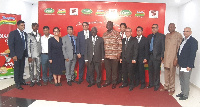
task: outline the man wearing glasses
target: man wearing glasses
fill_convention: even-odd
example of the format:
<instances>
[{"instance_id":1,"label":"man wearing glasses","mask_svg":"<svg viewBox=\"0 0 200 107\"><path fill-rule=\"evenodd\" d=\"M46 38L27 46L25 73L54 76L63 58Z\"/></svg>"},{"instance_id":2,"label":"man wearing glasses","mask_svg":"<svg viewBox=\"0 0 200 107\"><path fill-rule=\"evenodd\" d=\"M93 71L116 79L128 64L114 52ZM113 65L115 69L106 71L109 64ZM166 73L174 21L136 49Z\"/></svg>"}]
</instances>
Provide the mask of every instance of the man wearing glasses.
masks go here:
<instances>
[{"instance_id":1,"label":"man wearing glasses","mask_svg":"<svg viewBox=\"0 0 200 107\"><path fill-rule=\"evenodd\" d=\"M196 53L198 49L198 41L193 37L191 36L192 32L190 27L186 27L186 29L185 27L183 33L185 37L182 41L181 46L180 44L179 50L177 54L178 62L180 68L179 75L180 82L181 88L181 93L177 95L176 96L176 97L180 97L179 100L184 100L188 99L190 87L189 89L190 77L192 70L193 67L194 69L194 63L196 55Z\"/></svg>"},{"instance_id":2,"label":"man wearing glasses","mask_svg":"<svg viewBox=\"0 0 200 107\"><path fill-rule=\"evenodd\" d=\"M83 77L85 65L85 58L84 60L85 48L86 47L85 44L87 43L85 43L87 39L88 39L91 34L89 30L89 24L88 22L84 22L82 23L83 29L83 31L78 32L77 41L77 53L79 64L79 81L76 83L81 84L82 80L83 82ZM86 79L89 84L89 74L87 73Z\"/></svg>"},{"instance_id":3,"label":"man wearing glasses","mask_svg":"<svg viewBox=\"0 0 200 107\"><path fill-rule=\"evenodd\" d=\"M129 87L129 91L132 91L134 87L134 74L136 63L138 52L138 46L137 39L133 37L132 36L132 29L130 28L126 28L125 32L126 36L127 37L122 40L122 53L120 59L120 63L122 63L122 68L123 84L118 88L123 88L128 86L128 75L130 80Z\"/></svg>"},{"instance_id":4,"label":"man wearing glasses","mask_svg":"<svg viewBox=\"0 0 200 107\"><path fill-rule=\"evenodd\" d=\"M149 86L146 88L149 88L154 87L154 91L157 91L159 89L160 85L160 69L161 61L162 61L164 57L165 43L165 35L158 32L158 24L153 24L152 27L152 34L148 35L148 38L150 46L149 52L150 56L148 63L149 67Z\"/></svg>"}]
</instances>

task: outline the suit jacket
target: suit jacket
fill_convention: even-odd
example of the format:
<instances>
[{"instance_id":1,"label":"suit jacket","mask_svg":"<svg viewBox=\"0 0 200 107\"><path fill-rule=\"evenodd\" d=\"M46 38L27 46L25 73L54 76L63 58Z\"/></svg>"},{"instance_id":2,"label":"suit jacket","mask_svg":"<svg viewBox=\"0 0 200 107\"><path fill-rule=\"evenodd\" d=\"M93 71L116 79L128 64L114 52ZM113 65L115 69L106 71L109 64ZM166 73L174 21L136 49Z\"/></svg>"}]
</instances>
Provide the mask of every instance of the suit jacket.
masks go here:
<instances>
[{"instance_id":1,"label":"suit jacket","mask_svg":"<svg viewBox=\"0 0 200 107\"><path fill-rule=\"evenodd\" d=\"M142 36L140 42L138 44L138 58L136 58L140 61L144 61L142 60L147 59L148 61L149 57L149 46L148 39L146 37ZM136 36L135 38L137 39Z\"/></svg>"},{"instance_id":2,"label":"suit jacket","mask_svg":"<svg viewBox=\"0 0 200 107\"><path fill-rule=\"evenodd\" d=\"M121 58L119 58L123 60L121 61L128 61L126 62L131 63L133 59L134 60L136 61L138 56L138 42L136 38L132 37L130 37L130 39L127 45L126 51L125 48L125 44L126 38L123 38L122 41L122 49Z\"/></svg>"},{"instance_id":3,"label":"suit jacket","mask_svg":"<svg viewBox=\"0 0 200 107\"><path fill-rule=\"evenodd\" d=\"M36 36L38 35L34 35L32 31L31 33L28 34L27 40L27 44L28 48L27 46L28 52L28 57L33 57L31 58L38 57L41 55L41 49L42 51L41 46L41 38L40 34L38 34L39 36L39 41L36 40Z\"/></svg>"},{"instance_id":4,"label":"suit jacket","mask_svg":"<svg viewBox=\"0 0 200 107\"><path fill-rule=\"evenodd\" d=\"M180 67L187 68L187 67L194 68L194 63L196 55L196 51L198 50L198 41L194 38L191 36L190 37L184 45L181 51L180 56L179 54L179 50L177 54L178 59L178 63ZM180 48L179 49L180 51Z\"/></svg>"},{"instance_id":5,"label":"suit jacket","mask_svg":"<svg viewBox=\"0 0 200 107\"><path fill-rule=\"evenodd\" d=\"M105 55L104 46L104 41L102 37L97 36L94 48L94 58L93 60L96 62L101 62L102 60L102 58L103 60ZM93 45L92 36L90 36L89 39L86 40L86 44L85 57L84 55L86 61L87 59L89 63L92 61L93 56Z\"/></svg>"},{"instance_id":6,"label":"suit jacket","mask_svg":"<svg viewBox=\"0 0 200 107\"><path fill-rule=\"evenodd\" d=\"M8 44L10 51L10 56L11 58L15 56L17 56L18 59L22 59L23 54L25 54L25 58L26 57L28 56L27 49L25 49L24 51L23 44L21 37L21 36L18 30L13 30L15 31L11 31L9 34L8 40ZM25 32L24 31L25 41L27 41L27 33ZM25 42L26 48L27 48L27 42Z\"/></svg>"},{"instance_id":7,"label":"suit jacket","mask_svg":"<svg viewBox=\"0 0 200 107\"><path fill-rule=\"evenodd\" d=\"M71 41L68 35L67 35L63 37L62 38L62 42L63 44L62 49L65 60L66 59L72 60L73 58L73 47L71 43ZM76 42L77 37L75 36L74 37Z\"/></svg>"},{"instance_id":8,"label":"suit jacket","mask_svg":"<svg viewBox=\"0 0 200 107\"><path fill-rule=\"evenodd\" d=\"M85 46L86 48L85 43L86 45L85 40L86 42L85 38L84 31L79 31L81 32L78 32L77 40L76 45L77 43L76 47L77 45L77 54L81 53L79 54L83 55L85 54ZM89 30L89 38L91 36L91 32Z\"/></svg>"},{"instance_id":9,"label":"suit jacket","mask_svg":"<svg viewBox=\"0 0 200 107\"><path fill-rule=\"evenodd\" d=\"M157 60L161 61L161 57L164 58L165 43L165 35L157 32L154 37L153 46L153 58ZM149 36L147 37L149 41L149 45L151 42L151 41L153 34L149 34L151 35L147 35ZM150 50L149 53L150 55Z\"/></svg>"}]
</instances>

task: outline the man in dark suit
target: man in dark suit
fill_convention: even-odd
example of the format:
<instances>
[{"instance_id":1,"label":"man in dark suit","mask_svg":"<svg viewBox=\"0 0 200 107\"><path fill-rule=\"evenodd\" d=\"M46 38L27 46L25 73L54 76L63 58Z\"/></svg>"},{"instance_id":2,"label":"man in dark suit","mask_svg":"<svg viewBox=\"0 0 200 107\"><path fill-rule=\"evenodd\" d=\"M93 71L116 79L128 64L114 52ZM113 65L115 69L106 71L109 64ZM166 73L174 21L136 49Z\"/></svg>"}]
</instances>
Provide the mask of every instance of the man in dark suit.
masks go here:
<instances>
[{"instance_id":1,"label":"man in dark suit","mask_svg":"<svg viewBox=\"0 0 200 107\"><path fill-rule=\"evenodd\" d=\"M186 27L183 32L185 37L182 42L179 48L179 50L177 54L178 62L180 68L179 75L180 82L181 88L181 93L175 96L180 97L179 100L184 100L188 99L189 91L190 90L189 85L190 81L190 77L192 70L193 67L194 69L194 63L196 55L196 53L198 49L198 41L193 37L191 36L192 32L190 27Z\"/></svg>"},{"instance_id":2,"label":"man in dark suit","mask_svg":"<svg viewBox=\"0 0 200 107\"><path fill-rule=\"evenodd\" d=\"M138 55L136 63L136 69L135 74L136 82L136 86L140 85L139 84L139 82L141 82L141 86L140 89L144 89L146 85L145 84L145 70L144 65L147 61L149 57L149 46L148 39L142 35L143 32L143 28L140 26L139 26L136 28L137 36L135 37L138 41Z\"/></svg>"},{"instance_id":3,"label":"man in dark suit","mask_svg":"<svg viewBox=\"0 0 200 107\"><path fill-rule=\"evenodd\" d=\"M94 70L96 70L97 74L96 81L98 89L99 88L101 88L101 62L103 62L104 58L104 42L102 37L97 36L97 28L95 27L94 26L91 30L92 37L91 35L90 38L86 40L86 46L85 61L87 65L88 71L90 78L89 84L88 87L92 87L90 86L95 85L94 76Z\"/></svg>"},{"instance_id":4,"label":"man in dark suit","mask_svg":"<svg viewBox=\"0 0 200 107\"><path fill-rule=\"evenodd\" d=\"M165 40L165 35L158 32L158 24L153 24L152 27L152 34L148 35L148 38L147 36L150 46L149 53L150 55L148 63L149 69L149 86L146 88L150 88L154 86L154 91L157 91L159 89L160 85L160 68L161 62L164 57Z\"/></svg>"},{"instance_id":5,"label":"man in dark suit","mask_svg":"<svg viewBox=\"0 0 200 107\"><path fill-rule=\"evenodd\" d=\"M126 36L126 38L122 39L122 52L120 60L120 63L122 63L122 73L123 79L122 83L124 83L118 88L123 88L128 86L128 74L129 76L130 82L129 84L130 88L129 86L129 91L132 91L134 87L134 74L135 68L138 52L138 46L137 39L133 37L132 36L132 32L131 28L126 28L125 32Z\"/></svg>"},{"instance_id":6,"label":"man in dark suit","mask_svg":"<svg viewBox=\"0 0 200 107\"><path fill-rule=\"evenodd\" d=\"M8 41L8 45L10 50L10 56L14 61L14 79L16 86L17 89L22 90L24 89L20 86L23 85L29 85L27 84L26 84L24 79L23 78L24 69L25 63L25 57L29 56L28 55L27 50L27 34L28 33L24 32L25 26L25 22L21 20L20 19L17 23L17 30L11 31L9 35Z\"/></svg>"},{"instance_id":7,"label":"man in dark suit","mask_svg":"<svg viewBox=\"0 0 200 107\"><path fill-rule=\"evenodd\" d=\"M78 32L77 41L77 53L79 64L79 81L76 83L81 84L82 80L83 82L83 77L85 65L85 61L84 57L85 53L85 49L86 39L88 39L91 34L89 30L89 26L88 22L84 22L82 23L83 29L83 31ZM88 83L89 81L89 76L87 72L86 79Z\"/></svg>"}]
</instances>

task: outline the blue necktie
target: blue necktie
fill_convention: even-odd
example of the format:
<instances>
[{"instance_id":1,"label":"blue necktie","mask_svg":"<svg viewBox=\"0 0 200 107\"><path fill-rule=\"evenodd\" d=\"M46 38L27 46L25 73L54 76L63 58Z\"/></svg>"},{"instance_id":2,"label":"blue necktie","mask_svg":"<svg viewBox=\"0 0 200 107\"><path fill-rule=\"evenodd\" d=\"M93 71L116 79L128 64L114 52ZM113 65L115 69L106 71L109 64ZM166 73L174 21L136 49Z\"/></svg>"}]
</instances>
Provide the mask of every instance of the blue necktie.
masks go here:
<instances>
[{"instance_id":1,"label":"blue necktie","mask_svg":"<svg viewBox=\"0 0 200 107\"><path fill-rule=\"evenodd\" d=\"M23 45L25 51L25 41L23 33L23 31L21 31L21 35L22 39L21 37Z\"/></svg>"},{"instance_id":2,"label":"blue necktie","mask_svg":"<svg viewBox=\"0 0 200 107\"><path fill-rule=\"evenodd\" d=\"M153 47L154 35L153 35L151 40L150 47L150 52L152 52L153 51Z\"/></svg>"}]
</instances>

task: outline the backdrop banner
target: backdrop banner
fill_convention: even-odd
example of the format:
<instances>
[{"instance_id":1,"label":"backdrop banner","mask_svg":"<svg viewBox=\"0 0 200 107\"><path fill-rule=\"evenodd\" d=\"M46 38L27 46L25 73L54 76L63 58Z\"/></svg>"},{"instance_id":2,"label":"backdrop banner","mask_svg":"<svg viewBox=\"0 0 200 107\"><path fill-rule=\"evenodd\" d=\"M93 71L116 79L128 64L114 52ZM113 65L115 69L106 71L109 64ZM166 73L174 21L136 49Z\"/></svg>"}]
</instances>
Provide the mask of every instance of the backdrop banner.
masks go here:
<instances>
[{"instance_id":1,"label":"backdrop banner","mask_svg":"<svg viewBox=\"0 0 200 107\"><path fill-rule=\"evenodd\" d=\"M14 71L13 66L14 68L14 63L12 59L9 56L10 50L9 52L8 41L8 37L10 32L14 30L16 30L17 26L17 21L21 19L21 15L10 14L0 13L0 48L1 46L0 51L0 79L2 79L14 77Z\"/></svg>"},{"instance_id":2,"label":"backdrop banner","mask_svg":"<svg viewBox=\"0 0 200 107\"><path fill-rule=\"evenodd\" d=\"M82 29L82 22L89 22L90 26L89 31L93 26L97 27L98 31L97 35L101 37L102 37L103 33L107 31L106 26L107 21L113 21L115 30L120 31L120 23L126 23L128 27L132 28L132 35L134 38L137 34L136 33L136 27L141 25L144 29L143 34L146 38L150 33L151 35L151 28L152 24L158 24L159 26L159 32L164 34L165 16L166 4L160 3L145 3L123 2L109 2L81 1L75 1L71 2L67 1L39 1L38 11L39 13L38 17L39 25L39 33L43 34L43 30L42 27L45 26L49 26L50 28L50 32L53 33L53 28L55 27L59 27L61 31L61 36L65 36L67 33L67 26L73 26L74 28L74 35L77 36L78 32L83 30ZM104 66L103 65L102 74L102 79L104 80L106 79ZM145 65L146 69L146 82L148 82L148 65ZM78 62L76 65L75 71L79 72L78 71ZM84 79L86 77L85 73L84 75ZM78 80L78 76L77 74L77 78Z\"/></svg>"}]
</instances>

